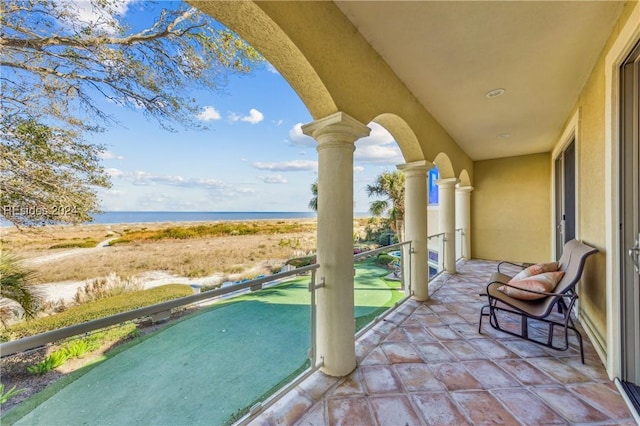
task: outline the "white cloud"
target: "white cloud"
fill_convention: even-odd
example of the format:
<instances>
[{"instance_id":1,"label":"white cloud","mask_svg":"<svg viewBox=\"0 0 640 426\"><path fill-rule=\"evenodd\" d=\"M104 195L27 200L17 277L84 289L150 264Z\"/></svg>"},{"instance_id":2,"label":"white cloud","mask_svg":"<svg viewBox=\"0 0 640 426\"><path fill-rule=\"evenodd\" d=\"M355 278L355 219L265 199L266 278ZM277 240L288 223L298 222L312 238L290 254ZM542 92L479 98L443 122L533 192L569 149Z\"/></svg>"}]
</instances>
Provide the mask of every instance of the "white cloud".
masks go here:
<instances>
[{"instance_id":1,"label":"white cloud","mask_svg":"<svg viewBox=\"0 0 640 426\"><path fill-rule=\"evenodd\" d=\"M297 171L316 171L318 166L317 161L303 160L291 160L293 161L264 163L262 162L256 162L251 165L256 168L262 170L278 171L282 172Z\"/></svg>"},{"instance_id":2,"label":"white cloud","mask_svg":"<svg viewBox=\"0 0 640 426\"><path fill-rule=\"evenodd\" d=\"M278 70L270 63L267 62L266 69L270 72L276 74L280 74Z\"/></svg>"},{"instance_id":3,"label":"white cloud","mask_svg":"<svg viewBox=\"0 0 640 426\"><path fill-rule=\"evenodd\" d=\"M196 117L200 120L205 121L220 120L221 116L217 110L212 106L205 106L202 111L203 112L199 113Z\"/></svg>"},{"instance_id":4,"label":"white cloud","mask_svg":"<svg viewBox=\"0 0 640 426\"><path fill-rule=\"evenodd\" d=\"M276 125L274 126L279 126L283 124L284 122L283 118L278 120L272 120L272 123Z\"/></svg>"},{"instance_id":5,"label":"white cloud","mask_svg":"<svg viewBox=\"0 0 640 426\"><path fill-rule=\"evenodd\" d=\"M129 5L137 0L121 0L116 2L106 3L109 5L105 8L95 7L92 2L84 0L58 0L60 7L64 9L67 13L61 20L62 24L79 31L83 26L89 25L111 35L117 31L117 20L113 18L123 16L127 13Z\"/></svg>"},{"instance_id":6,"label":"white cloud","mask_svg":"<svg viewBox=\"0 0 640 426\"><path fill-rule=\"evenodd\" d=\"M357 172L361 172L365 170L365 168L361 166L354 166L353 170L357 173Z\"/></svg>"},{"instance_id":7,"label":"white cloud","mask_svg":"<svg viewBox=\"0 0 640 426\"><path fill-rule=\"evenodd\" d=\"M400 149L396 146L371 145L357 148L354 154L354 160L360 162L394 166L405 162Z\"/></svg>"},{"instance_id":8,"label":"white cloud","mask_svg":"<svg viewBox=\"0 0 640 426\"><path fill-rule=\"evenodd\" d=\"M258 110L254 108L249 110L249 115L243 116L231 111L228 115L228 120L231 122L241 121L250 123L251 124L256 124L264 120L264 115Z\"/></svg>"},{"instance_id":9,"label":"white cloud","mask_svg":"<svg viewBox=\"0 0 640 426\"><path fill-rule=\"evenodd\" d=\"M117 155L110 151L106 150L99 154L99 157L104 160L122 160L125 158L122 156Z\"/></svg>"},{"instance_id":10,"label":"white cloud","mask_svg":"<svg viewBox=\"0 0 640 426\"><path fill-rule=\"evenodd\" d=\"M115 168L107 168L106 167L105 172L109 177L114 178L118 178L123 176L126 174L123 171Z\"/></svg>"},{"instance_id":11,"label":"white cloud","mask_svg":"<svg viewBox=\"0 0 640 426\"><path fill-rule=\"evenodd\" d=\"M229 196L233 196L254 193L255 191L253 188L238 186L216 179L196 178L187 178L182 176L164 175L156 175L143 171L139 171L128 172L112 168L106 170L110 177L127 181L133 185L138 186L155 186L160 185L184 188L204 189L214 193Z\"/></svg>"},{"instance_id":12,"label":"white cloud","mask_svg":"<svg viewBox=\"0 0 640 426\"><path fill-rule=\"evenodd\" d=\"M257 178L261 180L265 183L272 184L283 184L287 183L287 179L283 177L283 176L279 174L274 174L276 175L260 176Z\"/></svg>"},{"instance_id":13,"label":"white cloud","mask_svg":"<svg viewBox=\"0 0 640 426\"><path fill-rule=\"evenodd\" d=\"M317 142L311 137L303 134L301 127L302 127L302 123L296 123L289 131L289 138L290 142L294 145L300 146L317 147Z\"/></svg>"},{"instance_id":14,"label":"white cloud","mask_svg":"<svg viewBox=\"0 0 640 426\"><path fill-rule=\"evenodd\" d=\"M256 124L260 122L264 119L264 115L258 110L253 108L249 110L249 115L241 118L240 120L252 124Z\"/></svg>"},{"instance_id":15,"label":"white cloud","mask_svg":"<svg viewBox=\"0 0 640 426\"><path fill-rule=\"evenodd\" d=\"M389 132L383 127L375 123L370 123L369 126L372 130L369 136L358 140L356 143L356 149L354 155L354 160L358 162L369 163L374 163L380 165L385 165L394 166L405 162L404 158L397 144Z\"/></svg>"}]
</instances>

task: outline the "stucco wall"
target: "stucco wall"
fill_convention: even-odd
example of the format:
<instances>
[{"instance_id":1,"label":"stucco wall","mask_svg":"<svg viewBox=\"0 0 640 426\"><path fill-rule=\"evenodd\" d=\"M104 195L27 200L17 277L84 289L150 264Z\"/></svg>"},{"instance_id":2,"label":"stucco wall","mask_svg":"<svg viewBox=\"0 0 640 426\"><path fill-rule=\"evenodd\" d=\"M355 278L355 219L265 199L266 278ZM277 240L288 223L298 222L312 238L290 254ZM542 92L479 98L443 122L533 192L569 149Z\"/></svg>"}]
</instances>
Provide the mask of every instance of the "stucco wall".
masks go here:
<instances>
[{"instance_id":1,"label":"stucco wall","mask_svg":"<svg viewBox=\"0 0 640 426\"><path fill-rule=\"evenodd\" d=\"M433 207L429 207L427 212L428 224L428 235L432 235L440 233L439 216L439 207L435 206Z\"/></svg>"},{"instance_id":2,"label":"stucco wall","mask_svg":"<svg viewBox=\"0 0 640 426\"><path fill-rule=\"evenodd\" d=\"M218 2L191 0L189 2L215 18L236 32L265 56L280 72L298 94L316 120L339 111L345 112L365 125L374 120L385 126L394 136L407 162L422 160L432 161L441 152L446 153L454 168L454 176L465 168L473 180L473 162L447 132L412 94L333 2L300 2L278 1L250 2ZM397 117L399 124L389 117Z\"/></svg>"},{"instance_id":3,"label":"stucco wall","mask_svg":"<svg viewBox=\"0 0 640 426\"><path fill-rule=\"evenodd\" d=\"M607 310L606 273L607 269L606 260L607 243L606 239L605 164L605 96L606 92L605 71L605 59L622 28L628 19L635 5L629 2L625 8L579 97L572 114L579 112L577 164L579 170L578 193L578 237L587 243L599 249L599 253L589 259L586 265L584 275L578 289L580 296L580 310L581 318L590 329L601 349L606 351L607 321Z\"/></svg>"},{"instance_id":4,"label":"stucco wall","mask_svg":"<svg viewBox=\"0 0 640 426\"><path fill-rule=\"evenodd\" d=\"M475 181L471 201L472 254L474 258L523 262L540 262L550 260L550 181L551 173L549 153L531 155L474 162Z\"/></svg>"},{"instance_id":5,"label":"stucco wall","mask_svg":"<svg viewBox=\"0 0 640 426\"><path fill-rule=\"evenodd\" d=\"M584 320L591 322L591 327L603 347L606 340L606 265L605 252L606 248L605 221L605 183L604 110L605 88L604 65L604 56L598 62L579 99L580 117L577 158L576 159L580 174L577 188L578 194L578 236L585 242L598 248L600 252L587 261L584 277L578 288L580 296L580 310Z\"/></svg>"}]
</instances>

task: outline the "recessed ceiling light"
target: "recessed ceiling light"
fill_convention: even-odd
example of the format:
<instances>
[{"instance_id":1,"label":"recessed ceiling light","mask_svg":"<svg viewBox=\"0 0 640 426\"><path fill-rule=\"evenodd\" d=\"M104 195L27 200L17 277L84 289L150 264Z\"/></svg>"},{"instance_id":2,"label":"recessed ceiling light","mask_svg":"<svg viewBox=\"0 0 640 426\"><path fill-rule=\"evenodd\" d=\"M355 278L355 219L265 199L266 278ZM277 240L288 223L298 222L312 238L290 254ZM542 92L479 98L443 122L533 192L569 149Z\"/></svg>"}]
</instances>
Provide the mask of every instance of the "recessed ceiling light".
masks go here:
<instances>
[{"instance_id":1,"label":"recessed ceiling light","mask_svg":"<svg viewBox=\"0 0 640 426\"><path fill-rule=\"evenodd\" d=\"M509 133L501 133L503 134L499 134L498 137L500 139L505 139L511 137L511 134Z\"/></svg>"},{"instance_id":2,"label":"recessed ceiling light","mask_svg":"<svg viewBox=\"0 0 640 426\"><path fill-rule=\"evenodd\" d=\"M501 96L502 95L505 93L505 89L501 88L496 88L498 89L494 89L486 93L486 98L490 98L489 99Z\"/></svg>"}]
</instances>

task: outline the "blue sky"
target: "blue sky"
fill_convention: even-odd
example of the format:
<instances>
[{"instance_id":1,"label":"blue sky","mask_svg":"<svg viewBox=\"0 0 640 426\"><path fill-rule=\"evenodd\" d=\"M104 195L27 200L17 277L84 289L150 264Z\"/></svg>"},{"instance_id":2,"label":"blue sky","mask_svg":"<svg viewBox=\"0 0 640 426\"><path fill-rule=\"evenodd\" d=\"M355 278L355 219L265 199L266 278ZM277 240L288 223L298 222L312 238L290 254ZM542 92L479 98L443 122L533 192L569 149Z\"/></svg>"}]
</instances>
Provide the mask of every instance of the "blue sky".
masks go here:
<instances>
[{"instance_id":1,"label":"blue sky","mask_svg":"<svg viewBox=\"0 0 640 426\"><path fill-rule=\"evenodd\" d=\"M99 191L102 210L189 211L308 211L307 203L311 197L310 186L317 178L317 154L315 141L301 134L300 124L314 121L303 103L286 81L273 67L268 64L247 76L231 76L222 90L215 92L195 92L201 108L198 119L208 126L208 130L200 131L177 128L177 132L164 131L154 120L145 118L141 112L128 110L102 99L95 99L98 104L121 123L117 126L111 126L103 133L91 136L91 141L105 145L107 149L101 162L112 177L113 188ZM367 211L370 200L363 189L385 170L394 170L404 159L388 131L372 123L372 135L356 143L354 174L355 212ZM138 7L129 9L124 18L136 19L134 13L141 13Z\"/></svg>"}]
</instances>

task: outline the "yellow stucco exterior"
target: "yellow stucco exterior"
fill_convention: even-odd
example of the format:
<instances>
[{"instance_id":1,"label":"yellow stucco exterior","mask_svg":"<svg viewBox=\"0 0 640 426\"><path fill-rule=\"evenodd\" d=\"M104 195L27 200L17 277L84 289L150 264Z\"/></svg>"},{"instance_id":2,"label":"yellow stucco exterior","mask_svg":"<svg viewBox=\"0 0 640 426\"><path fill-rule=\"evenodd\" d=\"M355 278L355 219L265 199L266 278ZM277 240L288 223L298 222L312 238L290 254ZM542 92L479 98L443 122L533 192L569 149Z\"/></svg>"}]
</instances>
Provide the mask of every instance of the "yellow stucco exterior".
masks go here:
<instances>
[{"instance_id":1,"label":"yellow stucco exterior","mask_svg":"<svg viewBox=\"0 0 640 426\"><path fill-rule=\"evenodd\" d=\"M551 177L550 153L539 154L475 162L474 166L475 174L471 213L472 241L472 253L474 258L497 260L506 260L518 262L537 262L548 261L551 255L549 247L550 229L550 197L549 193Z\"/></svg>"},{"instance_id":2,"label":"yellow stucco exterior","mask_svg":"<svg viewBox=\"0 0 640 426\"><path fill-rule=\"evenodd\" d=\"M387 128L397 141L406 162L425 160L433 161L439 153L446 153L453 169L453 177L465 169L473 182L473 162L429 112L413 95L333 2L222 2L190 1L195 5L235 31L265 56L280 72L298 94L316 120L340 111L344 112L364 124L375 121Z\"/></svg>"},{"instance_id":3,"label":"yellow stucco exterior","mask_svg":"<svg viewBox=\"0 0 640 426\"><path fill-rule=\"evenodd\" d=\"M363 124L377 122L387 129L397 141L407 163L425 160L438 165L442 178L460 178L460 185L474 188L471 194L471 253L474 258L534 262L552 260L554 233L552 219L554 194L553 157L552 152L474 162L402 82L388 65L333 2L292 2L270 1L248 2L188 1L235 31L265 56L291 85L316 120L342 112ZM606 57L629 19L638 19L638 2L627 2L610 36L564 125L549 144L556 143L556 153L568 126L576 116L577 216L577 237L598 248L600 252L587 262L584 278L579 288L581 319L606 357L607 336L612 334L607 319L607 306L612 296L611 260L607 252L613 249L607 235L608 218L607 181L615 171L607 173L606 155L607 111ZM440 232L439 219L440 209L429 209L428 214L428 234Z\"/></svg>"},{"instance_id":4,"label":"yellow stucco exterior","mask_svg":"<svg viewBox=\"0 0 640 426\"><path fill-rule=\"evenodd\" d=\"M579 238L600 250L587 264L584 277L579 287L581 319L589 329L601 351L606 353L607 333L607 301L606 274L607 269L606 260L607 243L606 238L606 213L607 205L605 199L606 187L605 168L605 96L607 88L605 83L605 58L637 4L627 3L610 37L580 95L571 115L578 114L579 120L577 126L577 155L576 162L579 173L577 188L577 229Z\"/></svg>"}]
</instances>

